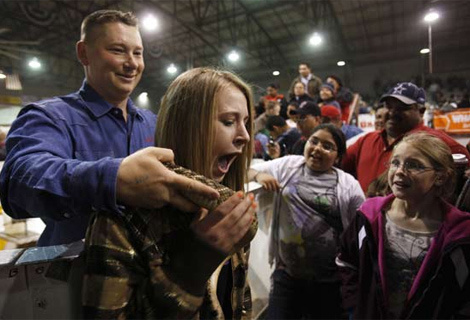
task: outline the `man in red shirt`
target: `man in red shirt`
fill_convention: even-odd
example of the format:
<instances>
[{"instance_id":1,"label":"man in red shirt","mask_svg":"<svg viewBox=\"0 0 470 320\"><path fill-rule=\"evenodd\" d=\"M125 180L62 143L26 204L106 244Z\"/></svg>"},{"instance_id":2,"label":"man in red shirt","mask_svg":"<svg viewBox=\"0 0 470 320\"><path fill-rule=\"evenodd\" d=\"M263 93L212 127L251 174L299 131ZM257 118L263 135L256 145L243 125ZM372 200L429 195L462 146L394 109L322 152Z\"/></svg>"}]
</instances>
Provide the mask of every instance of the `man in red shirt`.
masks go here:
<instances>
[{"instance_id":1,"label":"man in red shirt","mask_svg":"<svg viewBox=\"0 0 470 320\"><path fill-rule=\"evenodd\" d=\"M360 183L363 190L366 191L370 183L386 170L390 156L395 145L403 138L405 134L421 131L425 131L442 139L450 148L453 154L462 153L470 160L470 155L466 148L458 143L444 132L435 130L431 128L424 126L419 109L425 102L425 91L412 83L399 83L381 97L380 102L384 102L388 112L385 123L385 129L372 132L362 137L355 143L348 148L347 153L343 160L343 164L342 168L356 177Z\"/></svg>"}]
</instances>

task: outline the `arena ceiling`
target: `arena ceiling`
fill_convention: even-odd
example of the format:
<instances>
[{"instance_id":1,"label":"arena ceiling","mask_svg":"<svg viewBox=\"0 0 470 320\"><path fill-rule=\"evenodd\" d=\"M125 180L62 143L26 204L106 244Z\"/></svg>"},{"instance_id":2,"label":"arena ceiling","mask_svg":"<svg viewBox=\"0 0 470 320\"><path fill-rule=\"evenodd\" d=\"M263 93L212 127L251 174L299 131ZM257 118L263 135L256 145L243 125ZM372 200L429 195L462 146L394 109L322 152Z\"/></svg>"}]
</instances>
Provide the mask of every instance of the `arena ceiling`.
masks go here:
<instances>
[{"instance_id":1,"label":"arena ceiling","mask_svg":"<svg viewBox=\"0 0 470 320\"><path fill-rule=\"evenodd\" d=\"M343 60L350 66L372 64L389 60L406 59L418 55L421 48L428 46L428 27L423 21L423 15L431 9L438 11L443 19L433 26L433 46L436 52L459 51L470 53L470 1L458 0L284 0L127 0L72 1L46 0L29 1L0 0L0 69L19 74L22 82L52 86L66 90L75 89L83 78L83 71L75 57L75 43L79 37L79 26L84 16L93 11L103 9L131 10L141 17L152 12L159 20L159 30L154 33L142 32L145 49L146 70L141 85L145 90L161 91L171 79L166 70L170 63L174 63L180 70L195 66L211 65L232 68L252 82L262 82L273 77L272 70L279 70L284 77L294 77L299 60L310 62L314 70L333 68L338 60ZM35 55L45 63L42 72L29 72L25 61ZM324 39L322 46L312 48L307 41L314 31L321 33ZM225 56L232 49L239 50L241 57L237 64L231 64Z\"/></svg>"}]
</instances>

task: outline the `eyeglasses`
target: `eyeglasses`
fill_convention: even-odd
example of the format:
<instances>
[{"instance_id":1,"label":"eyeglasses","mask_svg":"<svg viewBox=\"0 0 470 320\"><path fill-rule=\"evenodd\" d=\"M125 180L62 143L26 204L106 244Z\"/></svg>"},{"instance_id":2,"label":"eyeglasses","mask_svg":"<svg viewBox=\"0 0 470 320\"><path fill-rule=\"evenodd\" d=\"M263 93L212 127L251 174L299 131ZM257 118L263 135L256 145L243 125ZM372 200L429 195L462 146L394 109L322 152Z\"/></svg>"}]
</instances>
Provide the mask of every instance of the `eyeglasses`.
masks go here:
<instances>
[{"instance_id":1,"label":"eyeglasses","mask_svg":"<svg viewBox=\"0 0 470 320\"><path fill-rule=\"evenodd\" d=\"M427 171L429 171L436 170L432 167L427 167L425 166L421 163L417 161L409 160L407 160L402 163L397 159L393 159L388 163L388 167L390 171L395 171L401 168L407 173L413 175L423 173Z\"/></svg>"},{"instance_id":2,"label":"eyeglasses","mask_svg":"<svg viewBox=\"0 0 470 320\"><path fill-rule=\"evenodd\" d=\"M312 146L317 147L315 146L320 146L320 147L323 151L327 153L331 153L338 150L336 148L333 144L326 141L322 141L319 139L315 137L311 137L308 141Z\"/></svg>"}]
</instances>

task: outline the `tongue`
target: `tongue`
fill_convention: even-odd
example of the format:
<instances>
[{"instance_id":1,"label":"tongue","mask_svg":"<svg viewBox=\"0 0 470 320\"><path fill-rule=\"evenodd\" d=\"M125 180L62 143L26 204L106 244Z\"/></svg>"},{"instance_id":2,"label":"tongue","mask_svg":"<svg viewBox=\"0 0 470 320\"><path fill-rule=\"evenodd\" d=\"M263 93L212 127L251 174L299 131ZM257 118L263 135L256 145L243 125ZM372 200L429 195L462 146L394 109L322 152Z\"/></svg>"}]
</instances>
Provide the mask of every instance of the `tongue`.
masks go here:
<instances>
[{"instance_id":1,"label":"tongue","mask_svg":"<svg viewBox=\"0 0 470 320\"><path fill-rule=\"evenodd\" d=\"M227 170L228 166L228 161L227 157L221 157L220 159L219 157L218 165L220 169L224 171Z\"/></svg>"}]
</instances>

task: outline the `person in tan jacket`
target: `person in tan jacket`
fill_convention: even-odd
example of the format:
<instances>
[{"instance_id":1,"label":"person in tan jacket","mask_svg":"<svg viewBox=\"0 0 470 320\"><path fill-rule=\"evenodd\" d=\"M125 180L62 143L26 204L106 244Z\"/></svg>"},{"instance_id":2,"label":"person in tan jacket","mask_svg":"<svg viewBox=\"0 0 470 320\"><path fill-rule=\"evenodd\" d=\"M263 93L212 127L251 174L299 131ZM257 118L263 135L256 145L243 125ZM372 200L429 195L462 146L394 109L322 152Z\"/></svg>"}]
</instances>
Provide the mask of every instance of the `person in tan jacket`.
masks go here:
<instances>
[{"instance_id":1,"label":"person in tan jacket","mask_svg":"<svg viewBox=\"0 0 470 320\"><path fill-rule=\"evenodd\" d=\"M289 92L292 96L294 93L294 86L296 82L300 81L304 84L306 93L312 98L313 98L315 102L318 102L320 88L322 84L322 80L318 77L313 74L310 65L307 63L303 62L299 64L299 76L295 78L292 82L290 87Z\"/></svg>"}]
</instances>

